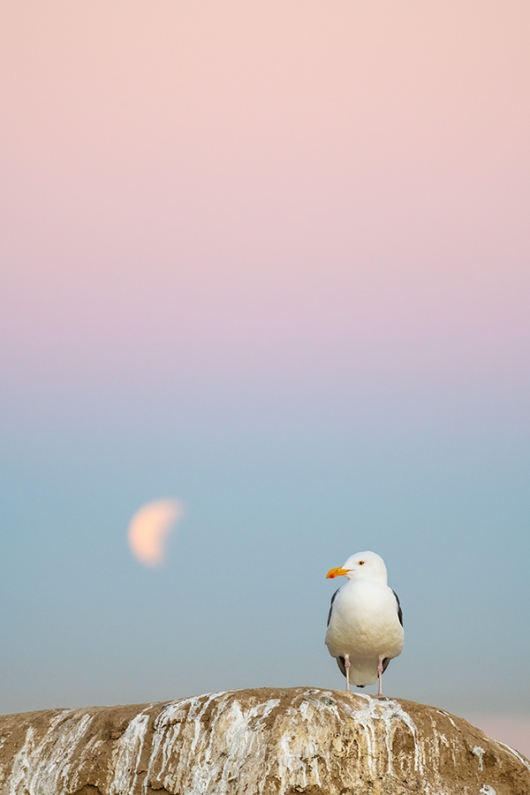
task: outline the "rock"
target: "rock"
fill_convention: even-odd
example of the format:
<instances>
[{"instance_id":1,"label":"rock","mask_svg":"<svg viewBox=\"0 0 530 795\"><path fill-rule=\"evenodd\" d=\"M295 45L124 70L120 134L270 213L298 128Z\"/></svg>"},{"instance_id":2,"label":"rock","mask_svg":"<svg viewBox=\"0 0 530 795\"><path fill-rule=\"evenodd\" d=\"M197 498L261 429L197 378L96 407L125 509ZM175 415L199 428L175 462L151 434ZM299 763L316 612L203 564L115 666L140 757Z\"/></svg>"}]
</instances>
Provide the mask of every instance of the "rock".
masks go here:
<instances>
[{"instance_id":1,"label":"rock","mask_svg":"<svg viewBox=\"0 0 530 795\"><path fill-rule=\"evenodd\" d=\"M0 717L0 791L6 795L151 795L296 795L405 795L413 792L434 795L528 795L530 791L530 763L514 750L487 737L482 731L442 710L399 699L378 700L369 696L309 688L244 690L206 695L159 704L34 712Z\"/></svg>"}]
</instances>

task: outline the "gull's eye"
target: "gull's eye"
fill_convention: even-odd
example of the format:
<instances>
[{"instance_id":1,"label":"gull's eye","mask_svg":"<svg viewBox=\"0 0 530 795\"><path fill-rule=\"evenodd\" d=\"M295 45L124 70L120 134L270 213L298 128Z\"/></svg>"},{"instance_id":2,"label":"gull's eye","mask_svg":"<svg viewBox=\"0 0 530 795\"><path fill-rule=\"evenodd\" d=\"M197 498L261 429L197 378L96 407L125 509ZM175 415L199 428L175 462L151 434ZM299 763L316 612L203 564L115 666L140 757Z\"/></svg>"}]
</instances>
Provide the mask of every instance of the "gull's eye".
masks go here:
<instances>
[{"instance_id":1,"label":"gull's eye","mask_svg":"<svg viewBox=\"0 0 530 795\"><path fill-rule=\"evenodd\" d=\"M364 565L365 561L359 561L359 565L362 565L360 566Z\"/></svg>"}]
</instances>

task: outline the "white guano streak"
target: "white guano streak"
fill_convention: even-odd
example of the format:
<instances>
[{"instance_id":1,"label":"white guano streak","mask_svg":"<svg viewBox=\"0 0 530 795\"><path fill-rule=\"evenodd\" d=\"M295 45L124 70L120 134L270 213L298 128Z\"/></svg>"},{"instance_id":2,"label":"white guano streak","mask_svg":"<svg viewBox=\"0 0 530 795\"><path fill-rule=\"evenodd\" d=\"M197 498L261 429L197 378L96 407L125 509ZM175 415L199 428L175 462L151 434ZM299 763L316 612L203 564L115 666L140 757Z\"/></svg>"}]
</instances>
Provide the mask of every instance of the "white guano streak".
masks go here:
<instances>
[{"instance_id":1,"label":"white guano streak","mask_svg":"<svg viewBox=\"0 0 530 795\"><path fill-rule=\"evenodd\" d=\"M134 717L123 734L119 739L114 754L114 776L110 786L110 795L127 795L134 791L138 777L138 770L146 733L149 723L149 716L144 710Z\"/></svg>"},{"instance_id":2,"label":"white guano streak","mask_svg":"<svg viewBox=\"0 0 530 795\"><path fill-rule=\"evenodd\" d=\"M392 742L394 734L399 723L405 724L411 733L414 747L414 770L423 776L424 770L424 752L418 739L417 728L409 714L404 711L398 702L390 699L384 701L359 693L359 697L368 701L365 709L352 708L352 717L362 725L365 730L370 771L373 776L375 771L374 749L376 742L375 721L383 721L385 728L385 739L388 763L387 772L393 776L392 757Z\"/></svg>"},{"instance_id":3,"label":"white guano streak","mask_svg":"<svg viewBox=\"0 0 530 795\"><path fill-rule=\"evenodd\" d=\"M479 746L474 746L472 750L473 754L478 757L478 772L483 772L483 758L486 750Z\"/></svg>"},{"instance_id":4,"label":"white guano streak","mask_svg":"<svg viewBox=\"0 0 530 795\"><path fill-rule=\"evenodd\" d=\"M15 757L11 774L6 783L4 791L7 795L39 795L43 793L54 793L54 795L63 795L66 791L67 778L71 766L70 761L81 739L88 729L92 721L92 716L78 711L67 710L61 713L52 720L48 729L38 745L35 740L35 733L32 728L28 729L24 744Z\"/></svg>"},{"instance_id":5,"label":"white guano streak","mask_svg":"<svg viewBox=\"0 0 530 795\"><path fill-rule=\"evenodd\" d=\"M259 741L259 734L264 720L279 703L279 699L273 699L244 710L232 693L218 693L196 698L188 699L167 706L155 720L152 751L144 784L144 791L151 782L158 768L163 777L161 784L167 789L175 790L183 788L187 795L197 795L215 790L216 795L228 794L234 780L238 778L248 760L265 754L265 745ZM171 761L176 738L180 738L178 758L172 766ZM202 720L209 707L213 708L206 728ZM225 748L219 757L219 742ZM217 728L218 722L222 722L221 729ZM212 752L216 746L217 756ZM189 763L193 756L193 764Z\"/></svg>"}]
</instances>

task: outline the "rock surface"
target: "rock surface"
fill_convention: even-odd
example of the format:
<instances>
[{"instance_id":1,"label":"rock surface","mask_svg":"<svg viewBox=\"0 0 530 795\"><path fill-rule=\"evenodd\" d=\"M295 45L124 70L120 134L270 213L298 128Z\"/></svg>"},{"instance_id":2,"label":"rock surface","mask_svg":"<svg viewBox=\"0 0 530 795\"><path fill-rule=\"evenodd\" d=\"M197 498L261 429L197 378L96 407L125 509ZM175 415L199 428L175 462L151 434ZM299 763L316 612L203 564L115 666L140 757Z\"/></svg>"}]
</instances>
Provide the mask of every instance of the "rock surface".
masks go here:
<instances>
[{"instance_id":1,"label":"rock surface","mask_svg":"<svg viewBox=\"0 0 530 795\"><path fill-rule=\"evenodd\" d=\"M515 751L491 739L470 724L439 709L403 700L378 700L369 696L307 688L242 690L208 695L149 705L42 711L0 717L0 791L6 795L229 795L296 795L402 795L421 792L430 795L530 795L530 763Z\"/></svg>"}]
</instances>

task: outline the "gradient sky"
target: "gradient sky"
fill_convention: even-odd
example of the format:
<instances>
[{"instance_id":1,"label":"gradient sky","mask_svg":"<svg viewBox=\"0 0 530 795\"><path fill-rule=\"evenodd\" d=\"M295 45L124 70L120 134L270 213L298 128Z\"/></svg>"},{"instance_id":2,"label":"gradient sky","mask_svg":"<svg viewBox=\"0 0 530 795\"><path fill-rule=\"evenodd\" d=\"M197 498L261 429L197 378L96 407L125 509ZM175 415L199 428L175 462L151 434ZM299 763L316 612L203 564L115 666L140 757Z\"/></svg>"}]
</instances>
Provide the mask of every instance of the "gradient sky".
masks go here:
<instances>
[{"instance_id":1,"label":"gradient sky","mask_svg":"<svg viewBox=\"0 0 530 795\"><path fill-rule=\"evenodd\" d=\"M530 714L530 691L524 685L525 662L530 654L528 561L530 554L530 236L530 6L525 2L336 0L97 2L6 0L0 7L0 305L2 552L0 559L0 711L166 699L220 689L265 685L343 687L342 678L322 642L332 585L324 574L356 551L372 548L384 557L405 611L406 649L385 674L387 692L468 714L487 714L524 722ZM142 503L162 498L181 499L187 509L160 568L143 568L127 548L127 525Z\"/></svg>"}]
</instances>

